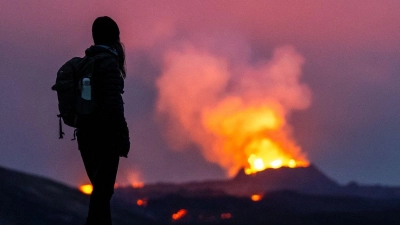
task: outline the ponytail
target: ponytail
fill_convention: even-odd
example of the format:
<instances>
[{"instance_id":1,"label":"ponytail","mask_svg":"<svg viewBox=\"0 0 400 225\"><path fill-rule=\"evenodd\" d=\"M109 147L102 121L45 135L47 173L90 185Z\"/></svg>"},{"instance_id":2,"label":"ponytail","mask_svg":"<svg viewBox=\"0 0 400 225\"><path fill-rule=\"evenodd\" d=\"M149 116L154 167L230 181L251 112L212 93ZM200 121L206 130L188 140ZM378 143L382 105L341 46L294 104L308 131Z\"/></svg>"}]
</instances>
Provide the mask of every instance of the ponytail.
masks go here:
<instances>
[{"instance_id":1,"label":"ponytail","mask_svg":"<svg viewBox=\"0 0 400 225\"><path fill-rule=\"evenodd\" d=\"M125 80L126 76L126 70L125 53L123 44L119 41L116 41L111 47L115 49L117 51L118 57L119 68L122 74L122 76Z\"/></svg>"}]
</instances>

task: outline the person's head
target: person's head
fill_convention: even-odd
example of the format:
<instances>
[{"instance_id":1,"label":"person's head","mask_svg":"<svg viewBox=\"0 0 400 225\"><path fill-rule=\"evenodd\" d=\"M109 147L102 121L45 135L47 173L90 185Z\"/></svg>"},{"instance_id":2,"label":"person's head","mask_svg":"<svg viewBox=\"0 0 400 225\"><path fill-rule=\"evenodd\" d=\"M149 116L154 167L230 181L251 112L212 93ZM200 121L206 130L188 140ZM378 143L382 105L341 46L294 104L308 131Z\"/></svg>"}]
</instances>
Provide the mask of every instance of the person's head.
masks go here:
<instances>
[{"instance_id":1,"label":"person's head","mask_svg":"<svg viewBox=\"0 0 400 225\"><path fill-rule=\"evenodd\" d=\"M97 17L92 26L92 34L93 40L95 45L105 45L110 47L116 50L118 54L118 60L120 69L124 78L126 77L125 60L125 55L123 46L120 40L120 33L119 28L116 22L106 15L102 17Z\"/></svg>"}]
</instances>

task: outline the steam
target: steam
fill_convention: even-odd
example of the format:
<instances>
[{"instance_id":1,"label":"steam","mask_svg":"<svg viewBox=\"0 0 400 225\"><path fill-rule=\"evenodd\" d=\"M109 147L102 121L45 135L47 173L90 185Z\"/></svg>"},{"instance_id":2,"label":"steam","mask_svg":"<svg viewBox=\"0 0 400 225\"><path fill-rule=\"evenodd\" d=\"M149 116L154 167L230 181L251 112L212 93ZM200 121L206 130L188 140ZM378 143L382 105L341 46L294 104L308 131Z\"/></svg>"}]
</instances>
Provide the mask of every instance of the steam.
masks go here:
<instances>
[{"instance_id":1,"label":"steam","mask_svg":"<svg viewBox=\"0 0 400 225\"><path fill-rule=\"evenodd\" d=\"M304 58L292 47L286 46L275 49L271 59L255 63L248 63L245 58L239 63L231 57L198 48L193 45L187 44L182 47L167 51L164 57L163 71L156 83L159 92L156 111L165 124L167 140L174 150L185 150L193 143L200 148L205 159L211 162L219 164L231 177L240 167L249 167L251 157L274 158L281 157L303 161L307 161L306 157L291 136L291 126L287 122L287 118L292 111L306 109L310 104L311 94L307 86L299 82L301 75L301 68L304 63Z\"/></svg>"}]
</instances>

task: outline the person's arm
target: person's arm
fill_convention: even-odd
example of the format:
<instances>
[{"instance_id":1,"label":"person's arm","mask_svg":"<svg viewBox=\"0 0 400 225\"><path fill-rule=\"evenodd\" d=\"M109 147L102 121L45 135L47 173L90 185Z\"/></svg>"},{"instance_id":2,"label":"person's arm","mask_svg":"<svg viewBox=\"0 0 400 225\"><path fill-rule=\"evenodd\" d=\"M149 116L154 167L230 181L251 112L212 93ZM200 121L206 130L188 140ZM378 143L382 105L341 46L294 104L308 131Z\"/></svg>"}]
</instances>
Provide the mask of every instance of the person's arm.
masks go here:
<instances>
[{"instance_id":1,"label":"person's arm","mask_svg":"<svg viewBox=\"0 0 400 225\"><path fill-rule=\"evenodd\" d=\"M128 152L130 147L129 136L129 132L128 128L124 114L124 103L122 97L124 86L124 79L122 78L117 59L113 58L108 60L105 70L103 82L103 107L105 119L108 127L113 134L116 134L116 138L121 142L117 143L120 145L119 152L120 156L127 157Z\"/></svg>"}]
</instances>

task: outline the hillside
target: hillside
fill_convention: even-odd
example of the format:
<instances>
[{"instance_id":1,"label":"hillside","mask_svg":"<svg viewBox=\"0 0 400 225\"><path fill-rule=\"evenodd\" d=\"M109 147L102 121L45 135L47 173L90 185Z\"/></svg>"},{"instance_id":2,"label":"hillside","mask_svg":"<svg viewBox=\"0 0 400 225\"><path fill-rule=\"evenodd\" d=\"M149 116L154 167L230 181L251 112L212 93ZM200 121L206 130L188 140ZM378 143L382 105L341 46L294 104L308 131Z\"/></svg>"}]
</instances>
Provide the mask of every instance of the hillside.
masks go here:
<instances>
[{"instance_id":1,"label":"hillside","mask_svg":"<svg viewBox=\"0 0 400 225\"><path fill-rule=\"evenodd\" d=\"M337 225L400 224L400 199L394 197L398 188L378 187L367 187L354 184L343 187L337 184L326 177L315 168L304 168L300 170L271 170L251 176L247 176L239 173L233 180L218 181L196 182L184 184L158 184L148 185L141 189L125 188L118 188L112 202L114 225L156 224L161 225L180 224L193 225L222 224L249 225L273 224L280 225L331 225ZM66 225L84 224L87 209L88 196L81 194L78 190L48 179L11 170L0 167L0 225L51 225L55 224ZM259 199L253 200L244 191L252 191L258 190ZM281 181L287 180L283 174L291 174L291 180L283 183L286 190L279 190L282 186L277 185ZM319 192L325 188L333 188L332 194ZM363 197L357 196L361 191L375 197ZM311 183L320 184L319 188L309 189ZM289 190L291 187L301 187L297 191ZM309 174L305 177L299 179L299 174ZM227 195L228 190L235 190ZM269 187L261 190L260 187ZM357 194L348 195L353 192ZM236 195L231 194L236 191Z\"/></svg>"},{"instance_id":2,"label":"hillside","mask_svg":"<svg viewBox=\"0 0 400 225\"><path fill-rule=\"evenodd\" d=\"M84 224L88 207L89 197L83 194L76 189L67 186L48 179L11 170L0 167L0 225L63 225ZM140 224L151 224L149 220L133 210L122 207L124 206L115 205L113 215L117 225Z\"/></svg>"}]
</instances>

